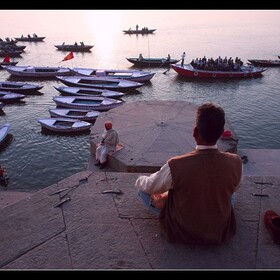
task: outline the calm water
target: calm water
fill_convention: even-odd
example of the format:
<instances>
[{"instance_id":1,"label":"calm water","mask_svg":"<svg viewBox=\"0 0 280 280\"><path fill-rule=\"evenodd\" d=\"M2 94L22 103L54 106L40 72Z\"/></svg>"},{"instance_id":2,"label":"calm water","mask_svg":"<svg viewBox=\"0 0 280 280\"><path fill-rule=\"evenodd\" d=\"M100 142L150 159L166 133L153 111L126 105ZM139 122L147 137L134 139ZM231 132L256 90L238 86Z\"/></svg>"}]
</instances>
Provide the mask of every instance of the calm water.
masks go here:
<instances>
[{"instance_id":1,"label":"calm water","mask_svg":"<svg viewBox=\"0 0 280 280\"><path fill-rule=\"evenodd\" d=\"M138 56L139 52L148 57L166 57L168 53L174 58L179 58L184 50L187 55L186 62L190 62L192 58L201 57L238 56L246 63L249 58L277 59L280 54L280 10L249 11L245 10L227 11L142 10L81 11L69 10L30 11L0 10L1 38L18 36L36 33L40 36L46 36L45 41L36 43L20 42L18 44L27 46L21 58L16 58L18 65L85 67L124 69L132 68L132 64L127 61L126 57ZM212 101L223 106L230 121L239 139L239 148L257 148L280 149L280 91L280 68L268 68L263 77L257 79L226 81L187 81L181 78L171 69L164 74L166 69L154 68L156 74L150 83L138 89L140 93L124 97L125 102L144 100L180 100L200 104L207 101ZM89 134L69 137L43 134L36 118L49 116L48 109L55 107L52 97L60 94L52 86L63 85L55 80L30 80L28 81L43 84L42 95L31 95L26 97L24 102L5 106L0 117L0 124L11 123L14 140L6 149L0 152L0 163L7 168L10 179L8 190L36 191L50 185L86 168L89 155ZM54 44L73 43L77 41L95 45L90 53L74 53L74 59L64 62L60 62L67 53L55 50ZM154 35L124 35L122 29L135 28L135 24L157 29ZM5 81L11 76L4 70L0 70L0 80ZM11 18L17 19L11 22Z\"/></svg>"}]
</instances>

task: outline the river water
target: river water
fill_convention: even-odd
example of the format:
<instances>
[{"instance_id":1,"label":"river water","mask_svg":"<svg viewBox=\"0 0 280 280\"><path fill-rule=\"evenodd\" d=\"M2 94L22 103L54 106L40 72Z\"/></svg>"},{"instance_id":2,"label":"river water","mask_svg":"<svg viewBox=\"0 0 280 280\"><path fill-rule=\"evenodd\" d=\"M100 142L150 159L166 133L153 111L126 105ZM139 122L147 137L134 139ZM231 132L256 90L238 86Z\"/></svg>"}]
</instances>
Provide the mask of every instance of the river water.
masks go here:
<instances>
[{"instance_id":1,"label":"river water","mask_svg":"<svg viewBox=\"0 0 280 280\"><path fill-rule=\"evenodd\" d=\"M280 10L274 10L204 10L95 10L10 10L0 10L1 39L36 33L39 36L46 36L45 41L36 43L19 42L18 45L27 45L21 58L14 58L20 65L83 67L122 69L132 68L132 64L127 61L125 57L134 57L142 53L144 57L166 57L168 53L173 58L180 58L183 51L186 51L186 63L197 57L239 57L246 63L249 58L268 59L278 59L280 40ZM162 68L153 68L155 75L151 82L139 89L140 94L132 94L123 98L127 102L143 100L180 100L200 104L207 101L218 103L223 107L232 126L239 139L238 148L247 148L280 149L280 143L280 91L280 68L268 68L260 78L241 80L205 81L192 81L179 78L175 71ZM60 136L43 133L37 117L49 117L48 108L56 108L52 97L60 94L53 87L63 84L53 78L48 80L28 80L29 82L43 84L42 95L27 95L23 103L6 105L0 115L0 125L9 122L12 126L10 133L14 136L13 142L0 152L0 164L7 168L10 181L7 190L36 191L59 181L86 168L89 156L89 135L69 136ZM55 44L76 42L95 45L90 53L75 53L72 60L60 62L68 54L55 49ZM156 28L156 33L148 35L126 35L121 31L130 28L134 29L137 23L140 27ZM4 70L0 70L0 81L11 80L10 75Z\"/></svg>"}]
</instances>

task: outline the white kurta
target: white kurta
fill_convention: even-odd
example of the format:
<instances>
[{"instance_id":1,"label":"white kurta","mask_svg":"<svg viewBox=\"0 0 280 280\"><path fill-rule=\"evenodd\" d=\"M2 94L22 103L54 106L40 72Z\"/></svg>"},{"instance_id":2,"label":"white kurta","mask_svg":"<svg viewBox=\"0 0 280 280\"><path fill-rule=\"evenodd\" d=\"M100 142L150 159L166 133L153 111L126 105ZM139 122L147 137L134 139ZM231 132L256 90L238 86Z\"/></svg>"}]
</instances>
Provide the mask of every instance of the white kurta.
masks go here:
<instances>
[{"instance_id":1,"label":"white kurta","mask_svg":"<svg viewBox=\"0 0 280 280\"><path fill-rule=\"evenodd\" d=\"M107 130L105 129L102 135L103 143L101 141L101 144L97 147L96 152L96 158L97 162L99 159L100 163L102 163L106 162L108 153L115 151L116 147L119 143L119 139L118 134L114 129Z\"/></svg>"}]
</instances>

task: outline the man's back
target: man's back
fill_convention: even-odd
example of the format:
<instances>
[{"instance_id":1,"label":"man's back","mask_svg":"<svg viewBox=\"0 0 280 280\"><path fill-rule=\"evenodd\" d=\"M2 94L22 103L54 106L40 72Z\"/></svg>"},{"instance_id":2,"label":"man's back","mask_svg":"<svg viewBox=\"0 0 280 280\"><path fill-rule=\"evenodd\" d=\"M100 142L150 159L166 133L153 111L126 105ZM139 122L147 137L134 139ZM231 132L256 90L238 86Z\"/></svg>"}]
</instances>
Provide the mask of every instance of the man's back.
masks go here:
<instances>
[{"instance_id":1,"label":"man's back","mask_svg":"<svg viewBox=\"0 0 280 280\"><path fill-rule=\"evenodd\" d=\"M188 154L170 159L168 163L170 168L173 184L173 188L169 192L167 203L160 216L160 221L170 241L196 244L220 244L225 242L235 234L236 230L235 219L231 203L231 197L241 179L242 173L242 162L238 155L227 153L223 153L216 149L206 149L202 150L196 150Z\"/></svg>"}]
</instances>

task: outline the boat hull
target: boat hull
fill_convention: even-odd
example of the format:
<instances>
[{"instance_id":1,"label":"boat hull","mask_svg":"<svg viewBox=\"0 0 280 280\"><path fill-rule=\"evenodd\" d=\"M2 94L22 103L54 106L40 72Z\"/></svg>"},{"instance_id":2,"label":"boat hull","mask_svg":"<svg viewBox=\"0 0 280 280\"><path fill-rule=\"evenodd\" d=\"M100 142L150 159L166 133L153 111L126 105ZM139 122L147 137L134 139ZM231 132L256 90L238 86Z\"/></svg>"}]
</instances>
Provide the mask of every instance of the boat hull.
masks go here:
<instances>
[{"instance_id":1,"label":"boat hull","mask_svg":"<svg viewBox=\"0 0 280 280\"><path fill-rule=\"evenodd\" d=\"M192 78L199 78L220 79L222 78L227 79L238 79L251 78L258 77L262 76L262 73L266 70L265 68L245 67L246 70L240 71L209 71L194 69L190 64L182 66L179 64L172 64L171 67L181 76Z\"/></svg>"},{"instance_id":2,"label":"boat hull","mask_svg":"<svg viewBox=\"0 0 280 280\"><path fill-rule=\"evenodd\" d=\"M280 60L266 60L252 59L248 59L249 62L255 66L268 67L280 67Z\"/></svg>"},{"instance_id":3,"label":"boat hull","mask_svg":"<svg viewBox=\"0 0 280 280\"><path fill-rule=\"evenodd\" d=\"M43 85L25 83L23 82L12 82L6 81L4 82L0 82L0 91L8 91L18 93L27 94L31 93L36 92L43 88Z\"/></svg>"},{"instance_id":4,"label":"boat hull","mask_svg":"<svg viewBox=\"0 0 280 280\"><path fill-rule=\"evenodd\" d=\"M100 111L87 110L77 109L57 108L53 109L49 109L50 116L56 118L69 118L81 120L89 122L91 122L95 121L98 116L100 115Z\"/></svg>"},{"instance_id":5,"label":"boat hull","mask_svg":"<svg viewBox=\"0 0 280 280\"><path fill-rule=\"evenodd\" d=\"M7 123L1 126L0 127L0 145L1 147L4 143L8 135L9 131L11 127L10 123Z\"/></svg>"},{"instance_id":6,"label":"boat hull","mask_svg":"<svg viewBox=\"0 0 280 280\"><path fill-rule=\"evenodd\" d=\"M147 58L141 59L134 57L136 58L126 58L128 61L136 66L143 67L168 67L172 64L179 62L179 60L177 59L172 59L168 60L165 58Z\"/></svg>"},{"instance_id":7,"label":"boat hull","mask_svg":"<svg viewBox=\"0 0 280 280\"><path fill-rule=\"evenodd\" d=\"M56 45L54 46L58 49L57 50L61 51L65 51L82 52L91 52L91 50L93 47L93 45L76 46L74 45Z\"/></svg>"}]
</instances>

